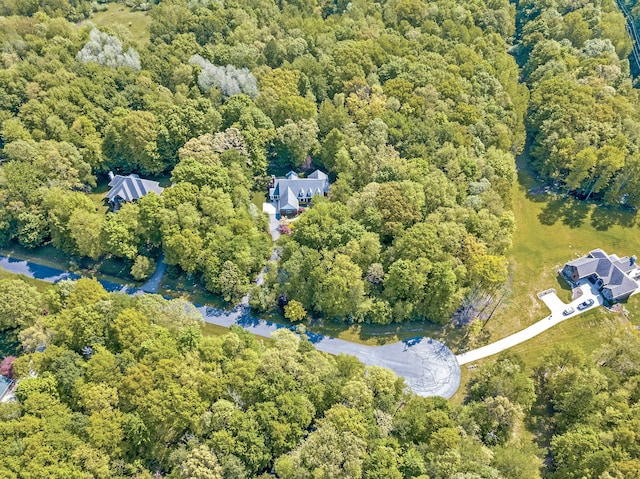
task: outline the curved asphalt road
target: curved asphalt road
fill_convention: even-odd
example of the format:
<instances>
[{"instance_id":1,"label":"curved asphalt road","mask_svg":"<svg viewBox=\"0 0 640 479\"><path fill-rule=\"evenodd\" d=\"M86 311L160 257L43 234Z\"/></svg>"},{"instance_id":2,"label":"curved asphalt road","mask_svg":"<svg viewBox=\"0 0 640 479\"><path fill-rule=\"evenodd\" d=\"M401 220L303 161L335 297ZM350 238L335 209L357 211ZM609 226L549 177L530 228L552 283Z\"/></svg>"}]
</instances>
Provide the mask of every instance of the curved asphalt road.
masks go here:
<instances>
[{"instance_id":1,"label":"curved asphalt road","mask_svg":"<svg viewBox=\"0 0 640 479\"><path fill-rule=\"evenodd\" d=\"M386 367L405 379L408 386L418 395L451 397L460 385L460 368L455 356L447 346L430 338L413 338L396 343L379 346L368 346L309 332L305 334L318 350L333 354L345 354L355 356L365 364ZM259 319L251 316L249 307L242 303L230 311L204 306L194 305L207 322L226 327L236 324L256 335L269 337L273 331L287 326ZM0 266L8 271L37 279L54 283L64 279L79 279L79 275L25 261L15 259L0 255ZM157 291L160 275L157 270L152 277L154 280L145 284L142 289L138 289L107 281L100 281L107 291L131 294L144 294L145 290ZM159 261L159 267L164 264Z\"/></svg>"}]
</instances>

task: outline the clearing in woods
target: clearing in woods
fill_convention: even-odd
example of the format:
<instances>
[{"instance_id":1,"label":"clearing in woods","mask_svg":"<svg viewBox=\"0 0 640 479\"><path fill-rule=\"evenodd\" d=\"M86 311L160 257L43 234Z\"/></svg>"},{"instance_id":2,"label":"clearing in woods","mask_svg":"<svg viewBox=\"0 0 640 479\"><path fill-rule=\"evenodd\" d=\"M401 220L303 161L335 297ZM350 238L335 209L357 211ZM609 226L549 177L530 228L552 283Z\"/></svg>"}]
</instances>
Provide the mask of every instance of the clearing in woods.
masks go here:
<instances>
[{"instance_id":1,"label":"clearing in woods","mask_svg":"<svg viewBox=\"0 0 640 479\"><path fill-rule=\"evenodd\" d=\"M148 43L150 38L149 27L151 19L147 12L141 11L132 11L127 7L119 3L109 3L107 9L103 11L97 12L88 20L99 27L105 27L113 29L118 35L122 41L130 39L137 44L142 45ZM124 33L125 31L129 38L125 38Z\"/></svg>"}]
</instances>

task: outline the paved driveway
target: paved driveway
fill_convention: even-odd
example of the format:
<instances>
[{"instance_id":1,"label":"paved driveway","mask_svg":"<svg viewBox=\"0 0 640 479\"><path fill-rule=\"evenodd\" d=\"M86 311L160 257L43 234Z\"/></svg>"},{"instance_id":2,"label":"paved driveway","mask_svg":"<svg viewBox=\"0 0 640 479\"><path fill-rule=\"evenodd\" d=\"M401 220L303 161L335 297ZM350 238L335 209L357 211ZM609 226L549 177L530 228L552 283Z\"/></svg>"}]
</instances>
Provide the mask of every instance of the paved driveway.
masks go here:
<instances>
[{"instance_id":1,"label":"paved driveway","mask_svg":"<svg viewBox=\"0 0 640 479\"><path fill-rule=\"evenodd\" d=\"M561 322L584 312L588 310L593 309L603 304L603 299L593 284L587 281L579 285L582 295L568 304L562 302L553 290L541 293L538 296L547 306L551 312L550 315L528 327L512 335L485 346L456 356L459 364L461 365L469 363L494 355L532 338L556 325ZM578 310L578 305L589 299L594 299L594 304L583 310ZM562 312L570 306L574 308L574 312L565 316Z\"/></svg>"},{"instance_id":2,"label":"paved driveway","mask_svg":"<svg viewBox=\"0 0 640 479\"><path fill-rule=\"evenodd\" d=\"M580 283L578 287L583 293L576 299L568 303L561 302L554 290L547 294L540 293L538 296L547 306L551 312L552 319L561 318L561 320L569 318L581 313L582 311L578 310L578 305L585 301L592 299L594 300L594 304L585 310L594 308L603 304L603 298L595 286L588 281L585 281ZM575 311L567 316L563 316L563 311L569 307L573 307Z\"/></svg>"},{"instance_id":3,"label":"paved driveway","mask_svg":"<svg viewBox=\"0 0 640 479\"><path fill-rule=\"evenodd\" d=\"M418 395L451 397L459 387L460 379L460 369L455 357L447 346L431 338L415 338L381 346L368 346L314 333L308 331L307 336L318 350L334 354L345 354L355 356L365 364L386 367L405 379L407 385ZM205 306L194 305L207 322L227 327L236 324L256 335L269 337L273 331L287 326L257 318L251 315L245 299L243 303L229 311ZM64 279L79 279L78 275L20 260L0 256L0 267L12 272L54 283ZM105 281L100 281L106 290L132 294L145 294L141 290Z\"/></svg>"},{"instance_id":4,"label":"paved driveway","mask_svg":"<svg viewBox=\"0 0 640 479\"><path fill-rule=\"evenodd\" d=\"M456 391L460 383L460 369L455 356L447 346L433 339L424 337L408 339L399 342L377 346L364 345L307 331L306 335L310 341L318 350L336 355L340 354L353 355L366 365L374 365L389 368L404 379L411 390L420 396L442 396L449 399ZM229 311L203 306L197 308L206 322L226 327L236 324L254 334L265 337L270 337L271 333L281 328L293 329L291 327L257 318L252 316L248 307L241 305Z\"/></svg>"},{"instance_id":5,"label":"paved driveway","mask_svg":"<svg viewBox=\"0 0 640 479\"><path fill-rule=\"evenodd\" d=\"M168 265L164 262L164 253L162 253L158 259L156 268L153 273L148 279L141 287L142 291L149 293L157 294L159 289L160 284L165 273Z\"/></svg>"},{"instance_id":6,"label":"paved driveway","mask_svg":"<svg viewBox=\"0 0 640 479\"><path fill-rule=\"evenodd\" d=\"M280 237L279 224L276 213L276 209L273 203L265 202L263 205L263 212L269 216L269 227L270 233L274 242Z\"/></svg>"}]
</instances>

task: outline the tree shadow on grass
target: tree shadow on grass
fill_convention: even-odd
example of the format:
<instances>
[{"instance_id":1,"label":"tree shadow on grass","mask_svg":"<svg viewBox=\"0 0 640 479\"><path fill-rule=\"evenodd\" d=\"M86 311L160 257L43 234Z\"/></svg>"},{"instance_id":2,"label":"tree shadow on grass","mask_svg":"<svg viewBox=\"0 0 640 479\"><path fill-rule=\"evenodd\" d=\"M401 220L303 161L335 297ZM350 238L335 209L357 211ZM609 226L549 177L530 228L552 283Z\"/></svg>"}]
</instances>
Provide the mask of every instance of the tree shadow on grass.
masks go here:
<instances>
[{"instance_id":1,"label":"tree shadow on grass","mask_svg":"<svg viewBox=\"0 0 640 479\"><path fill-rule=\"evenodd\" d=\"M556 280L557 286L559 289L568 291L572 291L572 287L571 286L566 279L559 274L556 275Z\"/></svg>"},{"instance_id":2,"label":"tree shadow on grass","mask_svg":"<svg viewBox=\"0 0 640 479\"><path fill-rule=\"evenodd\" d=\"M548 201L538 216L541 223L549 226L553 225L559 221L572 228L580 227L584 222L588 214L589 209L587 205L581 203L571 198L560 197L556 197Z\"/></svg>"},{"instance_id":3,"label":"tree shadow on grass","mask_svg":"<svg viewBox=\"0 0 640 479\"><path fill-rule=\"evenodd\" d=\"M598 206L593 212L591 216L591 224L597 231L605 231L615 225L620 225L624 227L632 227L636 222L636 215L634 212L620 208L614 208L602 206Z\"/></svg>"}]
</instances>

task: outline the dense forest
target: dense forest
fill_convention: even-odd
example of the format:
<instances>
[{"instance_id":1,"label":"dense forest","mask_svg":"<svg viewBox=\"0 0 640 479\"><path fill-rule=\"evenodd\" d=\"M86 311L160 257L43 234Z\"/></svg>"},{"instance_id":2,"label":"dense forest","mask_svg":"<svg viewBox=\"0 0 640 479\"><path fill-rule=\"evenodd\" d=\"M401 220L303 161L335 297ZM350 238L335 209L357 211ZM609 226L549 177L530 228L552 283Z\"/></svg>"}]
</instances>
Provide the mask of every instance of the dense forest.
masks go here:
<instances>
[{"instance_id":1,"label":"dense forest","mask_svg":"<svg viewBox=\"0 0 640 479\"><path fill-rule=\"evenodd\" d=\"M295 226L293 234L283 240L284 253L263 288L251 291L252 306L265 311L294 299L312 315L378 323L416 319L446 322L467 291L500 283L506 276L505 254L514 226L510 196L515 177L514 154L523 148L527 87L518 83L518 65L507 51L515 29L513 6L505 2L423 2L406 0L377 3L365 1L340 4L246 2L241 5L178 1L162 2L151 9L150 42L141 46L128 40L127 31L103 31L70 23L88 15L84 3L6 3L0 29L3 51L0 79L1 104L0 241L30 248L48 244L76 257L115 257L130 263L134 277L145 278L162 250L167 262L231 302L243 296L271 253L264 218L250 201L252 191L265 191L267 174L314 165L330 173L333 184L328 201L315 203ZM107 171L160 176L173 184L159 196L153 194L106 215L87 192L105 180Z\"/></svg>"},{"instance_id":2,"label":"dense forest","mask_svg":"<svg viewBox=\"0 0 640 479\"><path fill-rule=\"evenodd\" d=\"M0 320L16 312L8 309L15 304L33 313L24 318L20 338L27 353L12 363L12 374L22 378L16 392L18 402L0 404L0 476L4 478L141 478L240 479L249 477L320 478L504 477L507 471L522 471L521 478L536 477L538 461L531 448L522 450L508 442L534 400L533 384L509 358L492 376L475 384L467 405L455 409L442 398L419 398L407 392L402 380L386 369L364 366L352 357L321 354L304 338L282 329L267 344L237 327L223 337L203 337L198 324L199 313L178 300L170 301L151 295L133 297L117 293L107 294L96 281L83 279L76 282L62 281L43 296L21 280L3 280ZM514 379L512 387L498 384L507 377ZM46 304L48 315L41 315L41 304Z\"/></svg>"},{"instance_id":3,"label":"dense forest","mask_svg":"<svg viewBox=\"0 0 640 479\"><path fill-rule=\"evenodd\" d=\"M504 355L480 368L467 386L464 404L453 405L441 398L422 398L410 393L390 370L363 366L355 357L320 354L306 338L282 329L267 343L236 327L223 337L202 336L199 313L181 300L168 301L154 295L134 296L105 292L95 280L63 281L41 293L18 278L0 281L0 320L4 326L20 317L20 338L25 354L2 365L4 374L21 378L16 391L17 402L0 403L0 476L7 479L138 478L240 479L249 477L294 479L319 478L539 479L545 447L544 477L554 478L636 479L640 473L638 409L640 405L640 337L616 324L603 346L590 358L569 346L551 350L529 378L517 356ZM535 443L524 428L536 430Z\"/></svg>"},{"instance_id":4,"label":"dense forest","mask_svg":"<svg viewBox=\"0 0 640 479\"><path fill-rule=\"evenodd\" d=\"M264 312L280 307L290 320L309 316L378 324L420 319L445 324L465 297L494 290L508 278L506 258L515 225L511 203L516 179L515 156L523 152L535 173L558 194L635 211L640 204L640 97L633 87L628 59L632 44L614 0L589 1L427 0L336 1L288 0L123 2L150 17L149 41L136 41L124 25L95 28L90 19L101 6L86 0L3 0L0 13L0 247L50 245L74 258L117 259L140 281L150 275L161 253L171 268L233 304L247 293L251 307ZM267 342L235 327L221 337L203 334L200 314L186 301L108 293L94 280L65 281L39 289L21 279L0 279L0 330L13 329L20 343L21 355L2 359L0 374L20 380L13 401L0 404L0 477L10 479L189 479L362 479L637 479L640 475L640 338L617 322L592 356L568 346L552 348L533 372L515 355L505 354L476 368L459 402L415 396L390 370L362 365L354 357L320 354L304 334L281 330ZM333 183L328 197L316 197L278 242L279 259L269 262L274 247L255 195L264 194L271 174L325 170ZM109 171L159 180L167 187L111 212L101 202ZM252 284L266 264L264 285Z\"/></svg>"},{"instance_id":5,"label":"dense forest","mask_svg":"<svg viewBox=\"0 0 640 479\"><path fill-rule=\"evenodd\" d=\"M518 15L521 37L518 47L519 58L523 65L523 75L531 91L527 127L532 143L530 153L534 166L540 175L567 193L586 200L595 199L610 206L624 206L636 209L640 204L638 192L640 177L640 127L638 90L633 89L627 59L632 47L631 39L626 32L624 18L613 0L597 3L572 4L532 2L519 9Z\"/></svg>"}]
</instances>

